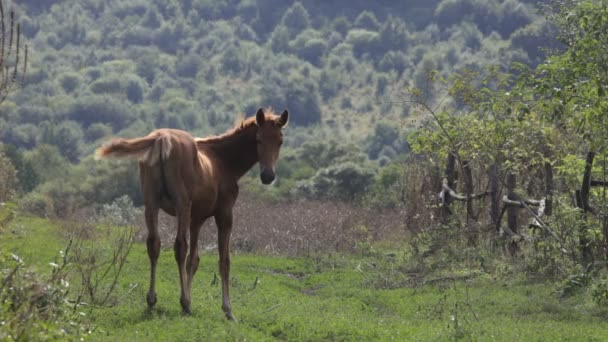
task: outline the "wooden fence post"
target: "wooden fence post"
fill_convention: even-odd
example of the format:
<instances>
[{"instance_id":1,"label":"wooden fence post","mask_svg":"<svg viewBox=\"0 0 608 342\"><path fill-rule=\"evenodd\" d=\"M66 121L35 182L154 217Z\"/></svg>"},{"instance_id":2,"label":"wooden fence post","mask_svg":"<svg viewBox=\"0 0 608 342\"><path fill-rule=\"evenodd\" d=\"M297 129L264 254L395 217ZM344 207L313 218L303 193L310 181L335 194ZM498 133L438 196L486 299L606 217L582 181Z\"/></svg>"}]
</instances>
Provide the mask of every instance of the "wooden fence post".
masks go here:
<instances>
[{"instance_id":1,"label":"wooden fence post","mask_svg":"<svg viewBox=\"0 0 608 342\"><path fill-rule=\"evenodd\" d=\"M544 166L545 170L545 208L544 213L547 217L552 215L553 201L552 202L553 196L553 191L554 185L552 168L551 164L547 162Z\"/></svg>"},{"instance_id":2,"label":"wooden fence post","mask_svg":"<svg viewBox=\"0 0 608 342\"><path fill-rule=\"evenodd\" d=\"M595 153L596 152L591 151L587 153L585 168L583 176L583 181L580 190L576 190L576 199L577 205L582 211L582 216L583 224L579 233L579 240L582 256L582 260L586 263L591 262L593 257L589 240L586 235L588 230L586 219L587 217L587 213L591 211L589 203L589 196L591 184L591 174Z\"/></svg>"},{"instance_id":3,"label":"wooden fence post","mask_svg":"<svg viewBox=\"0 0 608 342\"><path fill-rule=\"evenodd\" d=\"M514 234L518 234L518 226L517 222L518 206L509 205L507 209L507 223L508 227ZM516 183L516 177L513 173L509 173L506 180L507 192L507 198L510 200L515 201L518 199L515 193ZM512 241L509 246L509 250L511 255L513 255L517 252L518 248L516 241Z\"/></svg>"},{"instance_id":4,"label":"wooden fence post","mask_svg":"<svg viewBox=\"0 0 608 342\"><path fill-rule=\"evenodd\" d=\"M498 190L499 190L498 165L494 164L489 169L490 195L491 204L490 207L490 215L491 221L497 232L498 233L500 229L499 223L500 219L500 198Z\"/></svg>"},{"instance_id":5,"label":"wooden fence post","mask_svg":"<svg viewBox=\"0 0 608 342\"><path fill-rule=\"evenodd\" d=\"M444 177L447 182L448 187L453 190L455 175L455 154L449 151L448 155ZM450 205L453 201L449 192L442 190L442 202L441 219L443 224L448 224L451 214Z\"/></svg>"}]
</instances>

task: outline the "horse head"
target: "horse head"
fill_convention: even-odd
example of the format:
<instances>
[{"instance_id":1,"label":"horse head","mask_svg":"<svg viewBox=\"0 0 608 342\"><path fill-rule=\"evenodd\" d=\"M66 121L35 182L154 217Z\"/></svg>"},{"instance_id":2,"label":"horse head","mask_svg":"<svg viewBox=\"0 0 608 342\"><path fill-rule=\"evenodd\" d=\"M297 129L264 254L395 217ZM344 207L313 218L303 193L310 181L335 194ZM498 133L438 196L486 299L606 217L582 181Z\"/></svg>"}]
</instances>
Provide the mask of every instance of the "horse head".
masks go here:
<instances>
[{"instance_id":1,"label":"horse head","mask_svg":"<svg viewBox=\"0 0 608 342\"><path fill-rule=\"evenodd\" d=\"M263 184L271 184L275 178L275 166L283 140L282 128L285 127L288 121L288 111L286 110L279 116L265 113L264 109L260 108L256 114L256 123L258 127L256 137L258 159L260 167L260 178Z\"/></svg>"}]
</instances>

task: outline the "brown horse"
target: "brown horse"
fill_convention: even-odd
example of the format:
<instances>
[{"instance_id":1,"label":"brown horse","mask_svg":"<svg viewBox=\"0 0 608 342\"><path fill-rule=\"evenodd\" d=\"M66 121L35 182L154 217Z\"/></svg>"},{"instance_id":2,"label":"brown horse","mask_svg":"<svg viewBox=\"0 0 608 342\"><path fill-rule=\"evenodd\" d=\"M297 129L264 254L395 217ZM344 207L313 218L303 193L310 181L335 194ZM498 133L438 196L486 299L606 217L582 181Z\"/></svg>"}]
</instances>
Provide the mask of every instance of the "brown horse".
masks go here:
<instances>
[{"instance_id":1,"label":"brown horse","mask_svg":"<svg viewBox=\"0 0 608 342\"><path fill-rule=\"evenodd\" d=\"M140 178L144 198L146 226L148 230L147 247L151 265L150 284L147 301L150 308L154 306L157 300L155 289L156 266L160 251L160 240L158 230L158 210L162 209L169 214L177 217L177 234L174 247L175 257L178 265L181 288L180 302L184 313L191 313L191 284L199 263L197 246L200 228L206 219L214 216L218 231L219 268L222 284L222 309L228 319L233 319L229 295L229 280L230 262L229 249L233 218L232 210L238 195L237 181L259 161L261 183L270 184L275 178L274 168L282 142L282 129L288 122L288 113L287 109L279 116L259 108L255 117L244 120L240 125L223 135L206 138L194 138L187 132L174 129L158 129L144 137L132 139L116 139L97 150L97 157L124 157L139 158ZM189 229L190 243L186 238Z\"/></svg>"}]
</instances>

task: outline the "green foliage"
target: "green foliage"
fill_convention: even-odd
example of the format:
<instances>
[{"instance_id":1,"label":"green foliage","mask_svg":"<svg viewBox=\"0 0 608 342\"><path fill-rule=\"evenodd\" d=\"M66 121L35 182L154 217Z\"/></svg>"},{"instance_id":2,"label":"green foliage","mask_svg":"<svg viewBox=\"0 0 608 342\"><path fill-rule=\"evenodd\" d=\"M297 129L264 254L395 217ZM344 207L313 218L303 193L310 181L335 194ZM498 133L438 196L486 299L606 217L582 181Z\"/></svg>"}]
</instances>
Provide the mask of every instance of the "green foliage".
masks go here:
<instances>
[{"instance_id":1,"label":"green foliage","mask_svg":"<svg viewBox=\"0 0 608 342\"><path fill-rule=\"evenodd\" d=\"M15 193L17 189L18 180L17 176L17 172L12 162L6 155L4 151L4 146L0 146L0 201L3 202L9 201Z\"/></svg>"},{"instance_id":2,"label":"green foliage","mask_svg":"<svg viewBox=\"0 0 608 342\"><path fill-rule=\"evenodd\" d=\"M0 339L9 341L74 339L86 336L90 333L89 326L83 321L84 313L79 308L79 304L70 304L67 299L70 290L70 286L67 280L66 263L67 250L60 251L59 260L50 263L50 275L42 276L28 268L18 255L5 252L0 257L0 271L3 281L0 291L0 319L3 323L0 332Z\"/></svg>"},{"instance_id":3,"label":"green foliage","mask_svg":"<svg viewBox=\"0 0 608 342\"><path fill-rule=\"evenodd\" d=\"M310 17L308 12L300 2L296 1L293 5L288 8L284 14L281 20L281 25L287 27L290 35L290 37L294 37L301 32L306 29L310 27Z\"/></svg>"},{"instance_id":4,"label":"green foliage","mask_svg":"<svg viewBox=\"0 0 608 342\"><path fill-rule=\"evenodd\" d=\"M137 104L142 102L144 97L144 93L143 89L142 82L136 79L132 79L128 81L125 89L127 98L131 103Z\"/></svg>"},{"instance_id":5,"label":"green foliage","mask_svg":"<svg viewBox=\"0 0 608 342\"><path fill-rule=\"evenodd\" d=\"M374 178L374 171L351 162L344 162L346 163L335 164L320 170L309 180L299 182L296 186L295 191L299 194L313 198L324 198L348 201L352 201L365 192L372 185Z\"/></svg>"},{"instance_id":6,"label":"green foliage","mask_svg":"<svg viewBox=\"0 0 608 342\"><path fill-rule=\"evenodd\" d=\"M397 122L413 111L394 104L401 100L399 90L411 86L424 87L428 70L437 69L444 76L466 65L479 67L487 63L498 63L505 66L514 60L539 63L541 54L533 51L552 33L528 3L517 1L493 1L461 0L463 4L474 4L472 12L446 17L448 1L398 2L381 5L363 2L257 1L208 0L108 2L89 0L76 4L64 1L53 1L53 7L26 0L17 18L27 39L37 46L25 78L27 86L0 107L0 136L3 142L31 151L41 144L53 144L72 165L80 162L100 144L100 140L112 135L129 136L143 135L160 126L185 129L199 135L223 132L233 124L236 113L253 113L258 107L288 108L291 114L290 132L286 137L286 145L296 149L304 142L327 138L343 139L366 148L372 144L366 140L373 135L377 113L398 128L412 123ZM378 160L372 165L385 165L408 151L402 140L372 148L369 154ZM312 177L311 166L305 163L303 175L290 171L282 179L280 194L287 194L297 181ZM30 189L47 181L28 176ZM299 161L290 160L287 169L294 170ZM109 190L102 198L111 198L119 192ZM86 200L95 200L88 184ZM327 167L346 158L338 158L322 167Z\"/></svg>"},{"instance_id":7,"label":"green foliage","mask_svg":"<svg viewBox=\"0 0 608 342\"><path fill-rule=\"evenodd\" d=\"M38 182L43 183L58 178L66 173L68 168L68 162L56 146L42 144L30 151L26 152L25 159L32 167L35 177Z\"/></svg>"},{"instance_id":8,"label":"green foliage","mask_svg":"<svg viewBox=\"0 0 608 342\"><path fill-rule=\"evenodd\" d=\"M52 124L46 121L42 128L42 132L41 143L56 146L62 155L70 161L75 162L79 160L84 136L80 125L74 121L64 121L58 124Z\"/></svg>"},{"instance_id":9,"label":"green foliage","mask_svg":"<svg viewBox=\"0 0 608 342\"><path fill-rule=\"evenodd\" d=\"M101 78L90 84L90 90L96 94L110 94L117 93L121 92L121 80L116 77L111 77L107 78Z\"/></svg>"},{"instance_id":10,"label":"green foliage","mask_svg":"<svg viewBox=\"0 0 608 342\"><path fill-rule=\"evenodd\" d=\"M351 29L345 39L345 43L346 42L352 45L354 54L357 58L361 58L365 54L372 55L370 54L375 54L379 35L379 33L362 29Z\"/></svg>"},{"instance_id":11,"label":"green foliage","mask_svg":"<svg viewBox=\"0 0 608 342\"><path fill-rule=\"evenodd\" d=\"M176 62L175 69L177 75L181 77L195 78L199 70L203 64L203 60L197 55L192 53L183 56Z\"/></svg>"},{"instance_id":12,"label":"green foliage","mask_svg":"<svg viewBox=\"0 0 608 342\"><path fill-rule=\"evenodd\" d=\"M94 123L103 123L110 124L116 130L122 129L131 119L133 114L128 105L114 97L108 96L85 96L77 98L71 106L66 116L72 119L79 122L86 127Z\"/></svg>"},{"instance_id":13,"label":"green foliage","mask_svg":"<svg viewBox=\"0 0 608 342\"><path fill-rule=\"evenodd\" d=\"M366 30L372 31L376 31L380 28L380 24L375 15L371 12L367 11L364 11L359 14L355 20L353 27Z\"/></svg>"},{"instance_id":14,"label":"green foliage","mask_svg":"<svg viewBox=\"0 0 608 342\"><path fill-rule=\"evenodd\" d=\"M102 123L94 123L88 127L85 133L85 139L88 141L95 141L102 138L110 136L112 133L112 128L110 125Z\"/></svg>"},{"instance_id":15,"label":"green foliage","mask_svg":"<svg viewBox=\"0 0 608 342\"><path fill-rule=\"evenodd\" d=\"M81 78L79 74L75 73L67 73L60 76L59 82L66 93L70 93L77 89L81 82Z\"/></svg>"}]
</instances>

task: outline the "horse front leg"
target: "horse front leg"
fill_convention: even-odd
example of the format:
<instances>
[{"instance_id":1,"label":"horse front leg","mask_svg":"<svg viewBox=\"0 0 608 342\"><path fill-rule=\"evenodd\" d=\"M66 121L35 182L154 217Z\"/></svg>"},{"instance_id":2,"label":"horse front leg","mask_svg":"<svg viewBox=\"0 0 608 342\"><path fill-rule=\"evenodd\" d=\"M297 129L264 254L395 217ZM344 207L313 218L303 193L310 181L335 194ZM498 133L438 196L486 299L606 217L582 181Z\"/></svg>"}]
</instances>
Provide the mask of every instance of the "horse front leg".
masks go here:
<instances>
[{"instance_id":1,"label":"horse front leg","mask_svg":"<svg viewBox=\"0 0 608 342\"><path fill-rule=\"evenodd\" d=\"M232 312L229 293L230 255L230 239L232 227L232 213L231 212L222 213L215 216L215 219L218 230L219 269L222 285L222 309L227 319L231 320L235 320Z\"/></svg>"},{"instance_id":2,"label":"horse front leg","mask_svg":"<svg viewBox=\"0 0 608 342\"><path fill-rule=\"evenodd\" d=\"M185 314L191 314L191 294L189 286L188 275L186 268L186 259L188 255L189 249L187 237L187 233L190 226L191 216L191 201L185 201L177 205L177 234L174 247L175 256L178 266L181 290L180 303Z\"/></svg>"}]
</instances>

